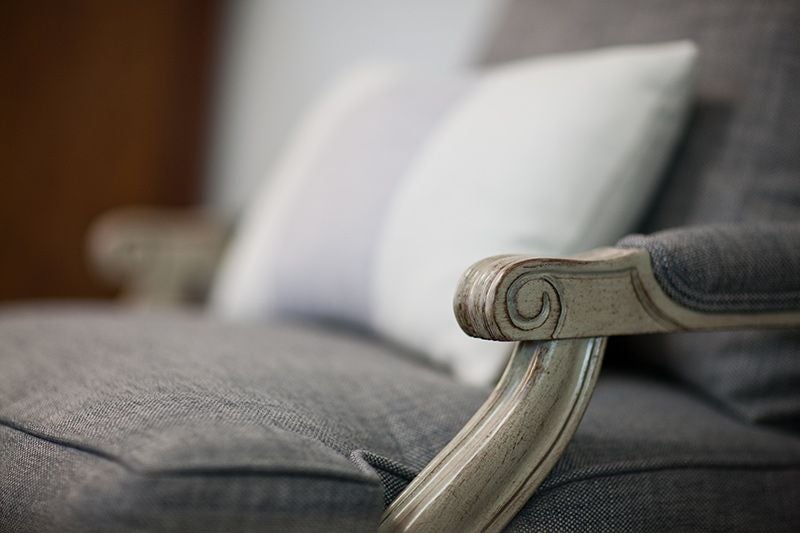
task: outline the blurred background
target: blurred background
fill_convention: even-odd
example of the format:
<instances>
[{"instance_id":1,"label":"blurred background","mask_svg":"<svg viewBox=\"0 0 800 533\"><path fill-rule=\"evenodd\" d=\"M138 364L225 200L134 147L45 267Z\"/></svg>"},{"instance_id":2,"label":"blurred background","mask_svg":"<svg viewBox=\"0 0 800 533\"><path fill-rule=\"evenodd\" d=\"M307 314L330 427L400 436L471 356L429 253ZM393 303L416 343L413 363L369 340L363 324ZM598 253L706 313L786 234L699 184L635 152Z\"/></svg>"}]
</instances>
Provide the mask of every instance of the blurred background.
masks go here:
<instances>
[{"instance_id":1,"label":"blurred background","mask_svg":"<svg viewBox=\"0 0 800 533\"><path fill-rule=\"evenodd\" d=\"M401 2L385 0L37 0L7 0L0 5L0 70L0 159L3 163L0 202L0 300L113 297L114 289L93 273L87 257L87 232L98 216L120 206L141 205L160 207L199 206L216 216L232 222L275 160L295 122L317 93L342 71L364 62L389 61L443 69L471 63L504 3L496 0L405 0Z\"/></svg>"}]
</instances>

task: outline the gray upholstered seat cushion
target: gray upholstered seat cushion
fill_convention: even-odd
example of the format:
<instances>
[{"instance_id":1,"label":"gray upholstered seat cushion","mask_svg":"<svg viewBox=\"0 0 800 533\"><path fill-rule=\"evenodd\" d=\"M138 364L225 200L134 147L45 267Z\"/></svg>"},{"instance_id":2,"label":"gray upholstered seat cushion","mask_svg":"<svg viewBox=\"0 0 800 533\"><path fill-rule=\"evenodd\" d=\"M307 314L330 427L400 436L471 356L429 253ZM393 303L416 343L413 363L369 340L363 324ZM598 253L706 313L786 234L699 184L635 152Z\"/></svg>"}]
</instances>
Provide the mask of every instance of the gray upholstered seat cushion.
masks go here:
<instances>
[{"instance_id":1,"label":"gray upholstered seat cushion","mask_svg":"<svg viewBox=\"0 0 800 533\"><path fill-rule=\"evenodd\" d=\"M0 314L0 530L21 531L205 530L209 531L316 530L369 530L376 525L385 500L390 500L473 413L487 392L463 386L393 347L347 333L300 325L224 325L200 316L165 314L148 316L96 310L8 308ZM759 528L792 530L800 527L800 441L789 436L743 425L682 390L640 378L606 373L566 456L512 526L524 529L706 529L726 526L744 531Z\"/></svg>"},{"instance_id":2,"label":"gray upholstered seat cushion","mask_svg":"<svg viewBox=\"0 0 800 533\"><path fill-rule=\"evenodd\" d=\"M150 315L33 308L0 311L0 531L71 531L156 530L203 531L372 530L384 506L380 478L367 463L374 458L360 449L412 464L423 463L452 436L483 400L486 392L457 385L445 375L410 361L401 351L353 336L298 325L232 326L219 324L198 316Z\"/></svg>"}]
</instances>

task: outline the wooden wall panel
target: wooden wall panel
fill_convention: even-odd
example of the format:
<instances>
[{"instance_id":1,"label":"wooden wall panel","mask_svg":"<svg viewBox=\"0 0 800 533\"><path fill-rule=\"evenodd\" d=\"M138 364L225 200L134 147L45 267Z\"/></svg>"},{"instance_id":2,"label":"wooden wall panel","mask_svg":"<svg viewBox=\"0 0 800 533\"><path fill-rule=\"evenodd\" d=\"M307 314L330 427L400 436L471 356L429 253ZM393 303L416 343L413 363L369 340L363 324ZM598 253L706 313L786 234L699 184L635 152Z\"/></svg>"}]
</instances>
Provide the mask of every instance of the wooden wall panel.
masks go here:
<instances>
[{"instance_id":1,"label":"wooden wall panel","mask_svg":"<svg viewBox=\"0 0 800 533\"><path fill-rule=\"evenodd\" d=\"M111 207L129 204L183 205L197 202L203 168L207 115L219 5L213 0L38 0L3 2L0 6L0 195L0 300L38 298L77 298L110 295L88 270L84 244L86 229L93 218Z\"/></svg>"}]
</instances>

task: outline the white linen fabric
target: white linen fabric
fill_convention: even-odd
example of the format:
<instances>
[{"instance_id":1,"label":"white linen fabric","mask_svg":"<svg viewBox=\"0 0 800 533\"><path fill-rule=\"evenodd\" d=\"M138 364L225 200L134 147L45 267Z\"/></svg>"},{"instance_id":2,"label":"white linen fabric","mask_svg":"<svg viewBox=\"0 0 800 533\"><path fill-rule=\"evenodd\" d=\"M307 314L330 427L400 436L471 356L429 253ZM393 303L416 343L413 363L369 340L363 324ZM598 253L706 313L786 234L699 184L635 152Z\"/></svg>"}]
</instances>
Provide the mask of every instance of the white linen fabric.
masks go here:
<instances>
[{"instance_id":1,"label":"white linen fabric","mask_svg":"<svg viewBox=\"0 0 800 533\"><path fill-rule=\"evenodd\" d=\"M452 297L460 275L470 265L483 257L504 253L564 255L615 242L634 227L652 193L682 126L691 98L696 49L690 41L655 45L619 47L521 61L484 71L449 74L416 72L386 67L364 68L342 80L301 123L282 164L267 179L242 221L214 288L211 308L233 318L290 315L341 320L374 331L449 366L459 378L472 383L488 384L496 377L512 346L469 338L458 328L452 313Z\"/></svg>"}]
</instances>

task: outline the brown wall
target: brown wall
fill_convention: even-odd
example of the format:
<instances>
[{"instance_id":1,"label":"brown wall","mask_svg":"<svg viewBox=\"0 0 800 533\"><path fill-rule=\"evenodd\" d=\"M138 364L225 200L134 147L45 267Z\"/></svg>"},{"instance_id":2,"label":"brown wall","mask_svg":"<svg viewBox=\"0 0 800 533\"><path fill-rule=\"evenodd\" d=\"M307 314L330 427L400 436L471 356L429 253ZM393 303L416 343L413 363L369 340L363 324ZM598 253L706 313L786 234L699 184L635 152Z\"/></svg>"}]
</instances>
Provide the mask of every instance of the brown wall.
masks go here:
<instances>
[{"instance_id":1,"label":"brown wall","mask_svg":"<svg viewBox=\"0 0 800 533\"><path fill-rule=\"evenodd\" d=\"M0 269L0 299L98 297L110 294L89 272L85 258L84 235L91 220L106 209L127 204L186 205L197 201L204 157L207 109L219 5L215 0L18 0L0 4Z\"/></svg>"}]
</instances>

